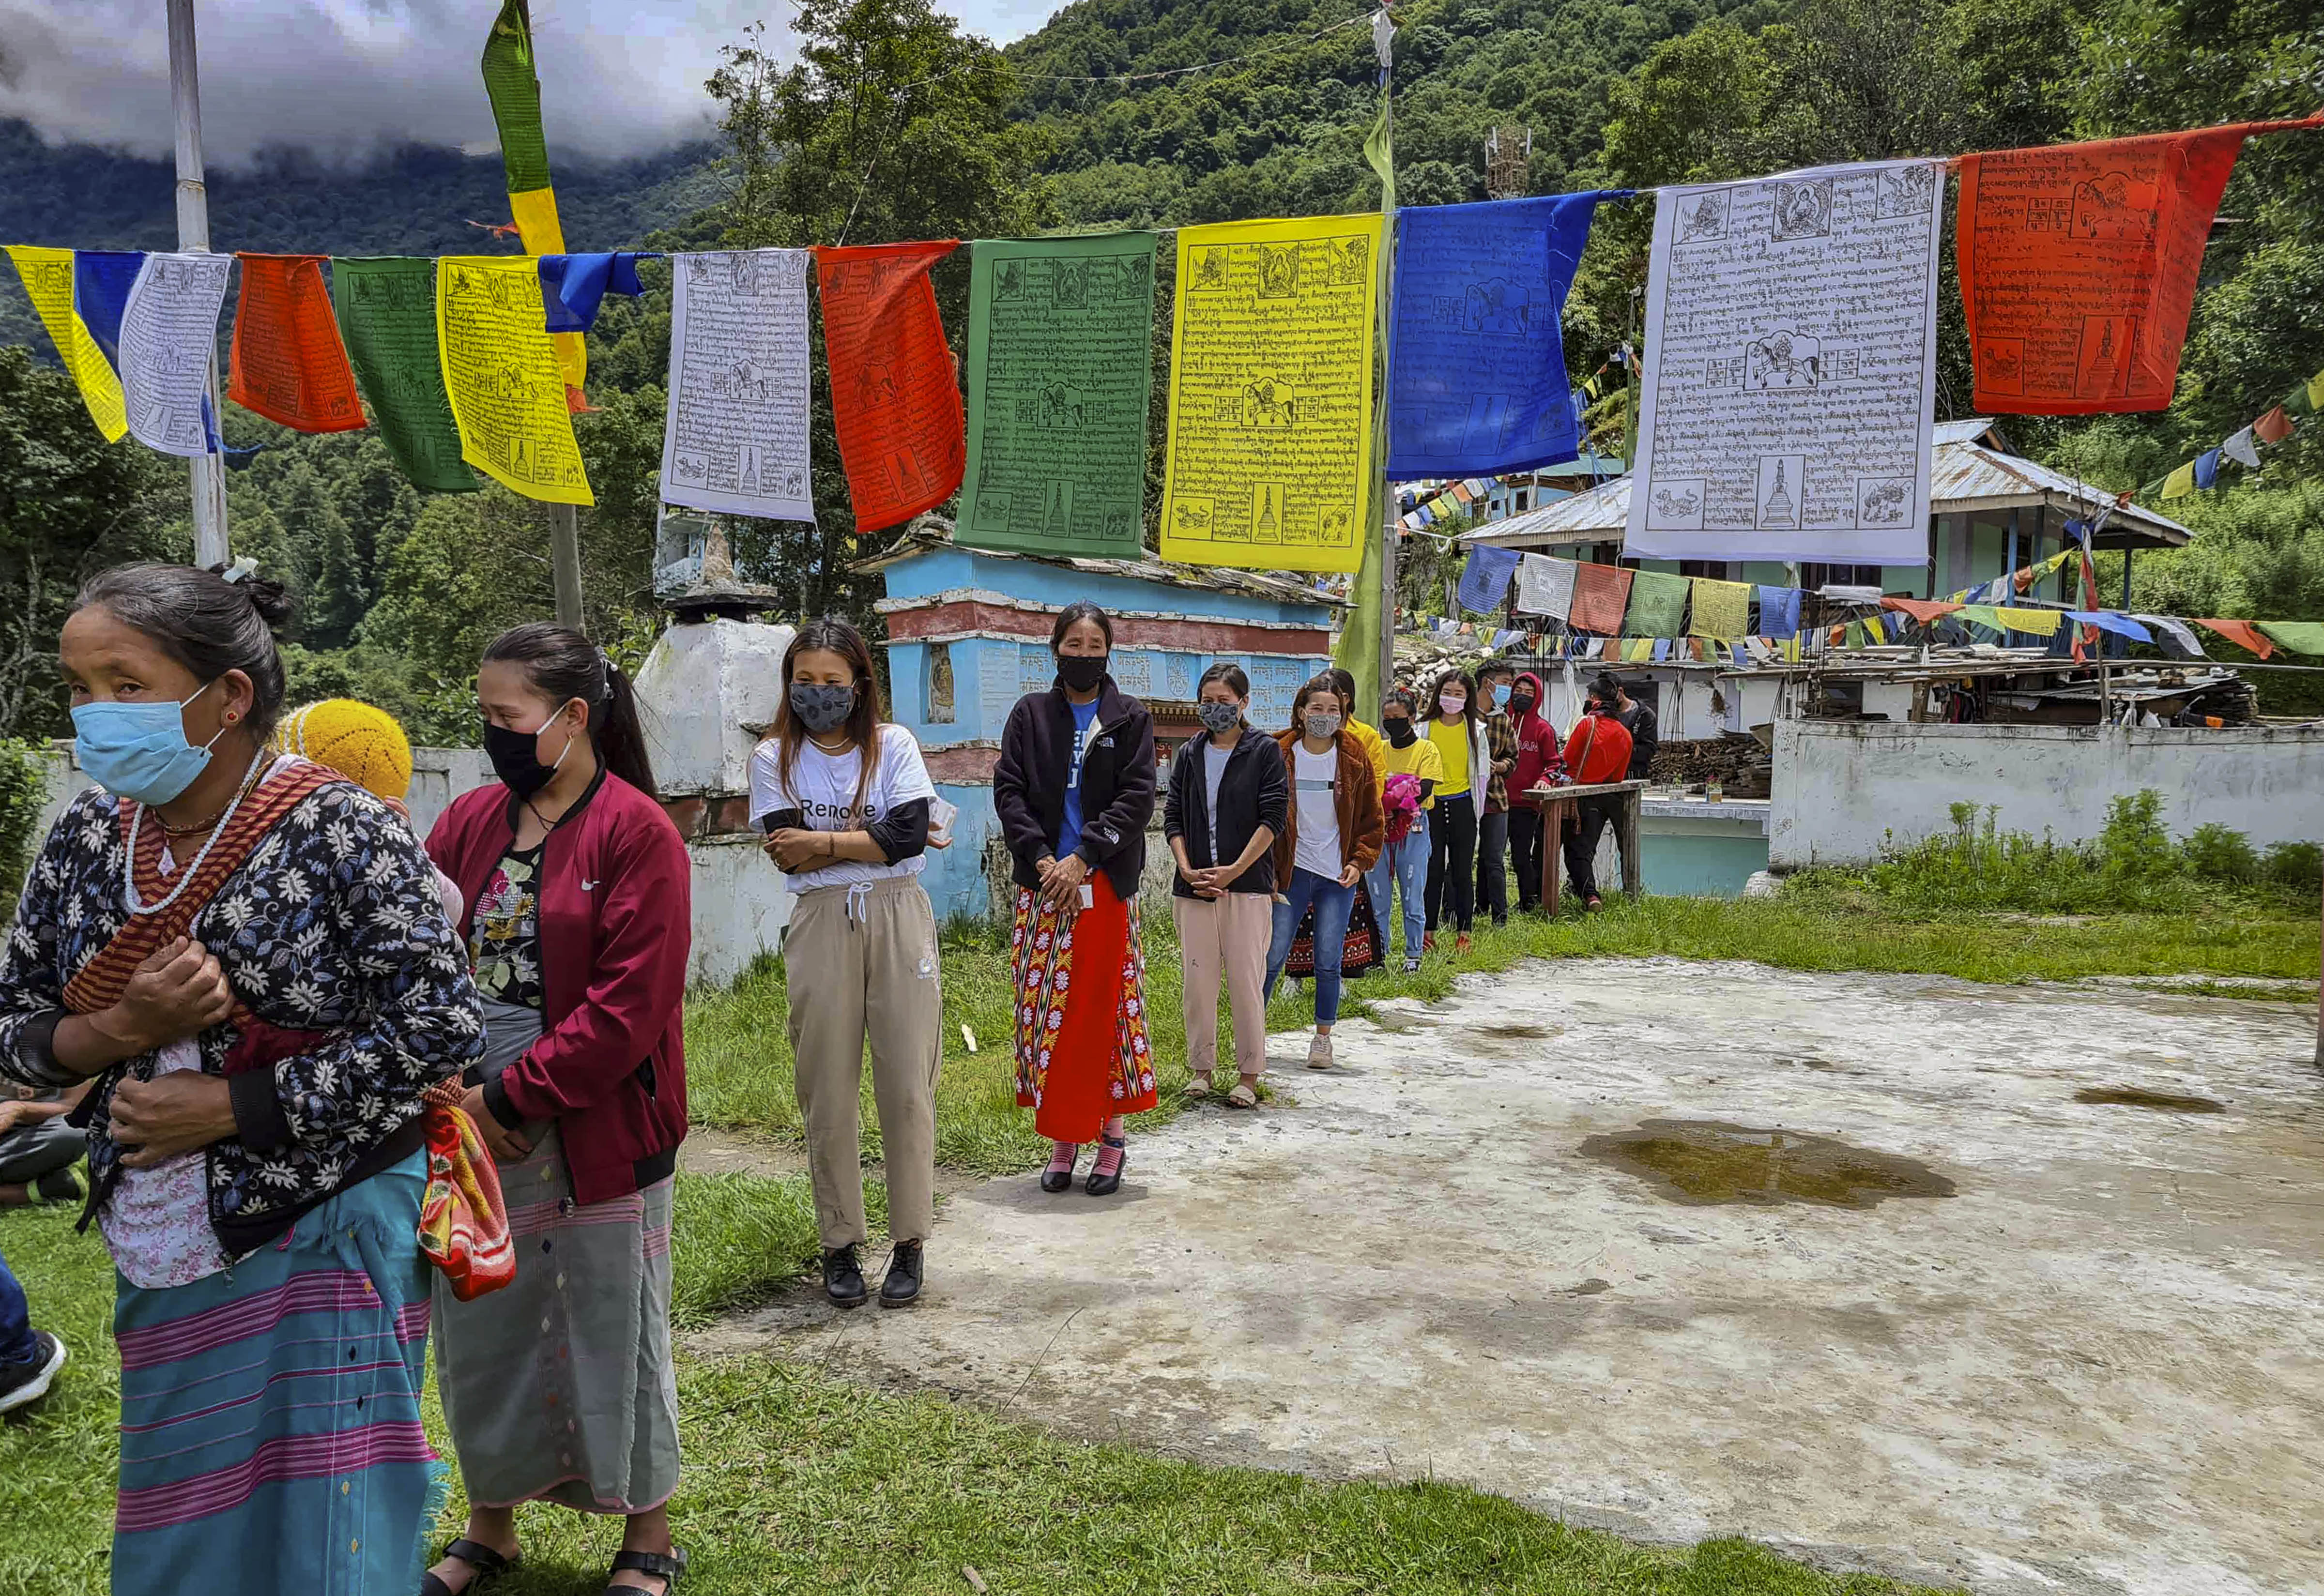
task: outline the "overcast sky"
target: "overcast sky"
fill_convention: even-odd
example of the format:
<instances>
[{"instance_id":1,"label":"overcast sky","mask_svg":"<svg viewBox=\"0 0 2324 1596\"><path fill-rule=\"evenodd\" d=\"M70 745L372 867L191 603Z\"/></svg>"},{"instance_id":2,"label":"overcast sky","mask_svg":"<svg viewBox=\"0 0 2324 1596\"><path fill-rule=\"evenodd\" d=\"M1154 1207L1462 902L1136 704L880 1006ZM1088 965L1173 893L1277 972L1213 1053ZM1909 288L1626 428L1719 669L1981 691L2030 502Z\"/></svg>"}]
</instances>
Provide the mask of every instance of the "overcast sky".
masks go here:
<instances>
[{"instance_id":1,"label":"overcast sky","mask_svg":"<svg viewBox=\"0 0 2324 1596\"><path fill-rule=\"evenodd\" d=\"M378 143L414 140L489 151L496 143L476 64L499 0L197 0L205 147L209 161L229 164L268 144L290 144L332 157L359 155ZM780 36L790 8L781 0L532 0L549 149L611 155L646 152L706 132L708 103L702 88L723 44L738 39L744 23L765 17L770 41ZM49 138L122 145L143 154L167 154L173 140L163 0L0 0L0 117L23 117ZM970 29L1002 42L1036 29L1060 0L938 0Z\"/></svg>"}]
</instances>

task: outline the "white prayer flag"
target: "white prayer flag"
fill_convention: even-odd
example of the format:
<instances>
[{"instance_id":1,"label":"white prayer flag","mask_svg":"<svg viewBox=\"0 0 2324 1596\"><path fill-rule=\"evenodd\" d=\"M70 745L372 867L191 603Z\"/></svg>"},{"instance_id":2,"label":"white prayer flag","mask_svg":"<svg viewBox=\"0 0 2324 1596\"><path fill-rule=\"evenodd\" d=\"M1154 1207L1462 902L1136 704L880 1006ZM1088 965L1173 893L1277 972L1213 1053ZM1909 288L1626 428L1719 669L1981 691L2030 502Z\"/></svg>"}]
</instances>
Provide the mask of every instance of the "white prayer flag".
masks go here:
<instances>
[{"instance_id":1,"label":"white prayer flag","mask_svg":"<svg viewBox=\"0 0 2324 1596\"><path fill-rule=\"evenodd\" d=\"M232 257L208 254L155 253L147 254L124 305L118 349L128 429L140 442L160 452L190 458L211 453L218 447L217 420L206 391L214 363L218 323Z\"/></svg>"}]
</instances>

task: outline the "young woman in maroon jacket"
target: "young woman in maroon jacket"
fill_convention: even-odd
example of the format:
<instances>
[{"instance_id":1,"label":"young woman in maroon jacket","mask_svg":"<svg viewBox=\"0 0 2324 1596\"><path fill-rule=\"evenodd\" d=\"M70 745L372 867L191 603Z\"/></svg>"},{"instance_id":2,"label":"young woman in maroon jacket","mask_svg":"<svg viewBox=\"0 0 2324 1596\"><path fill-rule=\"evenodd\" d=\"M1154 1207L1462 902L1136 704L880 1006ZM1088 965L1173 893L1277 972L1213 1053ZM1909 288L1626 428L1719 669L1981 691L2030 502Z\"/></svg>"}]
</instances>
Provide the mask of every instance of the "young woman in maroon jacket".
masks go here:
<instances>
[{"instance_id":1,"label":"young woman in maroon jacket","mask_svg":"<svg viewBox=\"0 0 2324 1596\"><path fill-rule=\"evenodd\" d=\"M463 926L485 1014L485 1057L470 1074L466 1107L497 1160L520 1263L513 1284L471 1302L456 1301L438 1278L434 1311L439 1388L471 1507L466 1531L422 1582L422 1596L454 1596L516 1560L515 1506L535 1499L629 1518L609 1591L660 1596L683 1566L670 1542L666 1507L679 1471L676 1396L669 1333L671 1177L686 1124L681 1005L690 951L689 857L657 800L629 683L584 636L540 623L506 632L488 649L476 679L486 746L501 784L464 794L437 823L427 846L469 906Z\"/></svg>"}]
</instances>

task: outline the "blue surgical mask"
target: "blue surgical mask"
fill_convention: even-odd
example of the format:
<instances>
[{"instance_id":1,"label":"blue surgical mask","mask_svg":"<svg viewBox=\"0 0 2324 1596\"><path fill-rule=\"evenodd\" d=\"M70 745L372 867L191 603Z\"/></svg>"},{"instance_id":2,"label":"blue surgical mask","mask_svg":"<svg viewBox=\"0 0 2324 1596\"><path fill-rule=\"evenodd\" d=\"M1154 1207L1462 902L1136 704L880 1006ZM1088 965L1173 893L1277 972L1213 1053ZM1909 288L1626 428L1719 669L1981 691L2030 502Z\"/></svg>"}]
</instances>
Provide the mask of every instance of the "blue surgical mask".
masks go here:
<instances>
[{"instance_id":1,"label":"blue surgical mask","mask_svg":"<svg viewBox=\"0 0 2324 1596\"><path fill-rule=\"evenodd\" d=\"M196 748L187 742L181 711L208 691L208 684L184 702L95 702L74 707L71 714L77 734L74 752L78 764L101 785L115 796L148 805L164 804L178 798L200 776L211 759L210 750L225 727L207 744Z\"/></svg>"},{"instance_id":2,"label":"blue surgical mask","mask_svg":"<svg viewBox=\"0 0 2324 1596\"><path fill-rule=\"evenodd\" d=\"M1491 702L1496 708L1505 708L1509 702L1512 695L1512 687L1508 684L1495 684L1490 690Z\"/></svg>"}]
</instances>

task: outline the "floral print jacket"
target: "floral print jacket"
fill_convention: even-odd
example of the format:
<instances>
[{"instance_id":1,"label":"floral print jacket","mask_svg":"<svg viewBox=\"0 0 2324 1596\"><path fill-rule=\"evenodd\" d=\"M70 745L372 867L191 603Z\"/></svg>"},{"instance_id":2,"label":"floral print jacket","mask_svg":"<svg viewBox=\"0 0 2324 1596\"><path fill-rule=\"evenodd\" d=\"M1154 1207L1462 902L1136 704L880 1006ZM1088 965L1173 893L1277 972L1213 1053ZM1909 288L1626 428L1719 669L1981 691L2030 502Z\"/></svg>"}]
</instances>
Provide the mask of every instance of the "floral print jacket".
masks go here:
<instances>
[{"instance_id":1,"label":"floral print jacket","mask_svg":"<svg viewBox=\"0 0 2324 1596\"><path fill-rule=\"evenodd\" d=\"M295 805L195 918L191 933L217 957L238 997L261 1020L286 1030L326 1033L312 1049L232 1079L238 1133L208 1149L208 1216L230 1255L253 1250L315 1204L373 1171L389 1142L407 1139L426 1087L463 1069L482 1049L483 1026L464 951L446 918L431 864L407 824L365 790L334 782ZM95 788L74 799L55 826L27 878L0 966L0 1075L45 1089L76 1082L50 1050L65 985L124 926L124 842L117 799ZM86 1102L95 1191L107 1192L119 1165L108 1130L111 1093L124 1075L152 1075L154 1054L105 1070ZM229 1023L198 1038L204 1072L219 1075L236 1033Z\"/></svg>"}]
</instances>

